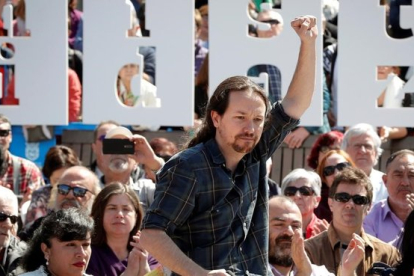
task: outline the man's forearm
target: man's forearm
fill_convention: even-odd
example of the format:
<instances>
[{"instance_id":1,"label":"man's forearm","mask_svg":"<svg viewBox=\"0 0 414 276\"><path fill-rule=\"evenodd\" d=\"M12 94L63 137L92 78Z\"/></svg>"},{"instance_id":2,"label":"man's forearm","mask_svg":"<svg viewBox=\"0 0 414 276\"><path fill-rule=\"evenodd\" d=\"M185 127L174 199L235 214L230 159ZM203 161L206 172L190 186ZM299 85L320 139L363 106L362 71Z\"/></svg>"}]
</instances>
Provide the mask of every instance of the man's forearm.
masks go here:
<instances>
[{"instance_id":1,"label":"man's forearm","mask_svg":"<svg viewBox=\"0 0 414 276\"><path fill-rule=\"evenodd\" d=\"M299 119L309 106L312 98L315 87L316 56L316 47L314 42L302 42L300 48L297 66L287 93L282 103L285 111L288 115L294 118Z\"/></svg>"},{"instance_id":2,"label":"man's forearm","mask_svg":"<svg viewBox=\"0 0 414 276\"><path fill-rule=\"evenodd\" d=\"M161 230L151 229L143 229L141 233L140 243L142 244L145 249L163 265L175 272L181 275L186 276L207 275L208 271L207 271L198 265L185 255L175 244L171 239L165 232Z\"/></svg>"}]
</instances>

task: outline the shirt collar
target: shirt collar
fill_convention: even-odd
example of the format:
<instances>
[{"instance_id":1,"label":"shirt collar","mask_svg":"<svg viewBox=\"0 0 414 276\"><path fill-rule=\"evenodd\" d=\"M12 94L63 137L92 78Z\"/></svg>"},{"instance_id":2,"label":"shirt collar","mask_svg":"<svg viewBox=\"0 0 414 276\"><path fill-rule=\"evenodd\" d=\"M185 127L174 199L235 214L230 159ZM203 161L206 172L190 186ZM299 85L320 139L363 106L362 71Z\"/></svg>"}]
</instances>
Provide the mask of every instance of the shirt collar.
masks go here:
<instances>
[{"instance_id":1,"label":"shirt collar","mask_svg":"<svg viewBox=\"0 0 414 276\"><path fill-rule=\"evenodd\" d=\"M333 222L331 222L328 228L328 238L332 248L333 249L341 243L339 239L339 237L332 223ZM365 233L362 227L361 228L361 237L364 241L365 243L365 247L369 247L372 249L374 248L373 244Z\"/></svg>"}]
</instances>

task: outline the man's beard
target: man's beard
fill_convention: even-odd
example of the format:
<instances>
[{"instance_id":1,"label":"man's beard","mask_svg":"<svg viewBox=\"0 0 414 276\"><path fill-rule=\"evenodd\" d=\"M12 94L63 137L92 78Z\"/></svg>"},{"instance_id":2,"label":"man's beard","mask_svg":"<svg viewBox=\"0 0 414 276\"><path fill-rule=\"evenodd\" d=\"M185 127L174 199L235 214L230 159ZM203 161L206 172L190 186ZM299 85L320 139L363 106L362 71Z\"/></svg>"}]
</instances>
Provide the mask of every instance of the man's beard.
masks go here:
<instances>
[{"instance_id":1,"label":"man's beard","mask_svg":"<svg viewBox=\"0 0 414 276\"><path fill-rule=\"evenodd\" d=\"M291 244L292 239L291 236L285 235L281 235L283 236L279 236L273 241L275 242L269 241L269 254L268 258L270 264L285 267L289 267L293 265L293 260L291 257ZM289 241L290 243L286 243L286 241Z\"/></svg>"},{"instance_id":2,"label":"man's beard","mask_svg":"<svg viewBox=\"0 0 414 276\"><path fill-rule=\"evenodd\" d=\"M128 158L122 155L116 155L112 157L111 158L109 162L109 166L108 166L111 171L117 173L122 173L129 169L129 165Z\"/></svg>"},{"instance_id":3,"label":"man's beard","mask_svg":"<svg viewBox=\"0 0 414 276\"><path fill-rule=\"evenodd\" d=\"M247 153L251 152L256 145L258 140L256 136L253 134L240 134L235 137L235 141L231 144L232 148L237 152L242 153ZM244 138L254 139L254 141L249 142L241 140L243 141L243 145L241 145L237 143L239 139L241 139Z\"/></svg>"},{"instance_id":4,"label":"man's beard","mask_svg":"<svg viewBox=\"0 0 414 276\"><path fill-rule=\"evenodd\" d=\"M65 198L59 205L59 210L66 208L81 208L81 206L79 202L75 199L69 198Z\"/></svg>"}]
</instances>

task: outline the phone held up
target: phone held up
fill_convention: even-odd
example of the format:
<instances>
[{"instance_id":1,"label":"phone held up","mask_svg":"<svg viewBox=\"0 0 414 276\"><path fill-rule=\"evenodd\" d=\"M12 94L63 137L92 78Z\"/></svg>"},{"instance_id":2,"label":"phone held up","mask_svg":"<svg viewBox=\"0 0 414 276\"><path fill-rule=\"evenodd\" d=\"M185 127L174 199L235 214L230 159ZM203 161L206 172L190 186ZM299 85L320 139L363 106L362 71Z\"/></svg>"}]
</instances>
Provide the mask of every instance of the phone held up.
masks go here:
<instances>
[{"instance_id":1,"label":"phone held up","mask_svg":"<svg viewBox=\"0 0 414 276\"><path fill-rule=\"evenodd\" d=\"M134 154L135 150L134 149L134 142L127 139L104 139L103 142L103 154Z\"/></svg>"}]
</instances>

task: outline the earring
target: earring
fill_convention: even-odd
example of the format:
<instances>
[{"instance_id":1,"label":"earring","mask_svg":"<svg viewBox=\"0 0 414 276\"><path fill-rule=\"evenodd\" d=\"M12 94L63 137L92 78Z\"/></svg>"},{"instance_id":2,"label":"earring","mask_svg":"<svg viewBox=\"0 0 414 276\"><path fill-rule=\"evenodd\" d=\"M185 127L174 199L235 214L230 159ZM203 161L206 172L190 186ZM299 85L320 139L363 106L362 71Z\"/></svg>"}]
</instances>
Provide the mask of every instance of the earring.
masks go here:
<instances>
[{"instance_id":1,"label":"earring","mask_svg":"<svg viewBox=\"0 0 414 276\"><path fill-rule=\"evenodd\" d=\"M48 259L50 258L47 256L45 257L46 261L46 266L50 265L49 264Z\"/></svg>"}]
</instances>

